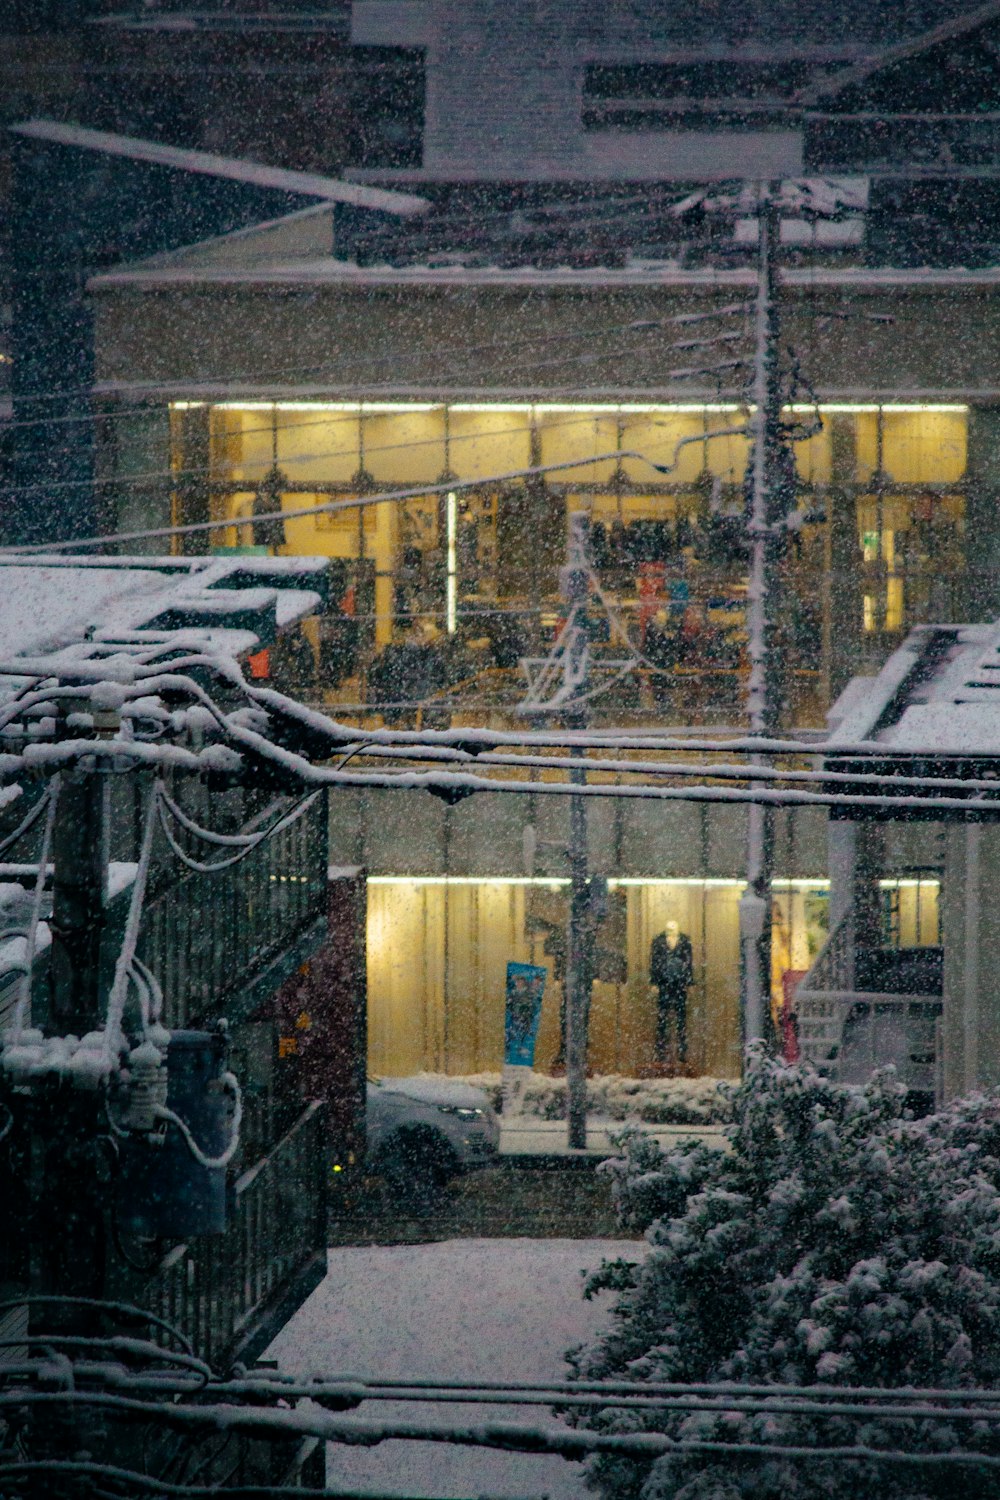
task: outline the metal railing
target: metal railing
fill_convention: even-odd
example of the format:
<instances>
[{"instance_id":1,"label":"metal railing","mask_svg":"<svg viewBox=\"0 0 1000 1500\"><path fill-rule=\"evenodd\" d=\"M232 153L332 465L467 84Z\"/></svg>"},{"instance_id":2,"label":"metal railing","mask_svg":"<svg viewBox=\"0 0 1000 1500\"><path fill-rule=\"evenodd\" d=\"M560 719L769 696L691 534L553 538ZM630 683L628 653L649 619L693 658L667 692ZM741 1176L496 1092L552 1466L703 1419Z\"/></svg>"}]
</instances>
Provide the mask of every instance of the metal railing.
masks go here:
<instances>
[{"instance_id":1,"label":"metal railing","mask_svg":"<svg viewBox=\"0 0 1000 1500\"><path fill-rule=\"evenodd\" d=\"M223 873L188 872L155 895L144 907L138 953L158 979L164 992L166 1025L171 1028L183 1027L210 1008L224 1013L227 998L237 992L325 915L327 875L327 812L325 796L319 798L242 860Z\"/></svg>"},{"instance_id":2,"label":"metal railing","mask_svg":"<svg viewBox=\"0 0 1000 1500\"><path fill-rule=\"evenodd\" d=\"M849 911L831 932L807 974L797 986L795 999L799 1044L803 1057L821 1072L847 1082L862 1082L876 1067L892 1062L901 1080L909 1089L930 1095L936 1092L937 1025L942 1009L939 962L920 962L940 958L940 949L858 949L854 913ZM897 962L902 955L916 960L908 966Z\"/></svg>"},{"instance_id":3,"label":"metal railing","mask_svg":"<svg viewBox=\"0 0 1000 1500\"><path fill-rule=\"evenodd\" d=\"M270 1153L237 1177L230 1225L226 1235L199 1239L172 1248L135 1298L188 1336L198 1353L217 1369L233 1359L272 1305L314 1258L326 1250L326 1211L328 1123L324 1104L316 1102L308 1106Z\"/></svg>"},{"instance_id":4,"label":"metal railing","mask_svg":"<svg viewBox=\"0 0 1000 1500\"><path fill-rule=\"evenodd\" d=\"M855 926L852 913L848 912L832 930L821 947L808 972L799 985L797 993L800 997L812 990L848 990L854 988Z\"/></svg>"}]
</instances>

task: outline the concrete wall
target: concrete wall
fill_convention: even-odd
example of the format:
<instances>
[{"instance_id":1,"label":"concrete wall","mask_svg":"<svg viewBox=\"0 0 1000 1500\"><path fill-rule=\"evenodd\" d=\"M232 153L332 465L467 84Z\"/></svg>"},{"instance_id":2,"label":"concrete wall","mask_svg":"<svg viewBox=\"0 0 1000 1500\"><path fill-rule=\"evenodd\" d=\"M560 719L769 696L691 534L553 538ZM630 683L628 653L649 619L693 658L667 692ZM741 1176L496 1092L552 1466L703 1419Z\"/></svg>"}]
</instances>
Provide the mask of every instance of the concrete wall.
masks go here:
<instances>
[{"instance_id":1,"label":"concrete wall","mask_svg":"<svg viewBox=\"0 0 1000 1500\"><path fill-rule=\"evenodd\" d=\"M372 875L432 875L517 876L524 875L522 829L533 821L539 842L534 873L539 876L565 876L568 800L551 796L477 795L450 808L428 793L346 790L330 795L330 856L332 864L360 864ZM741 878L745 864L746 820L744 809L731 805L701 806L685 802L639 803L593 799L587 804L591 868L608 876L659 879ZM776 870L781 878L826 876L826 818L820 810L802 809L777 815Z\"/></svg>"},{"instance_id":2,"label":"concrete wall","mask_svg":"<svg viewBox=\"0 0 1000 1500\"><path fill-rule=\"evenodd\" d=\"M349 392L354 397L388 389L413 394L522 392L543 395L547 389L626 400L639 395L678 400L697 398L693 384L669 384L670 332L637 334L623 360L620 343L603 337L607 327L732 301L750 287L748 277L713 285L616 284L614 273L578 276L572 284L477 285L473 279L428 284L403 273L337 274L337 281L296 285L291 271L285 284L162 285L95 282L97 377L100 381L148 381L189 389L200 384L249 391ZM798 352L818 393L826 399L996 399L1000 391L993 351L1000 340L1000 286L824 286L822 270L809 288L789 287L784 294L785 336ZM594 361L581 376L573 366L538 370L550 340L571 334ZM862 317L823 323L816 316L817 296L861 312L894 312L894 324L873 324Z\"/></svg>"},{"instance_id":3,"label":"concrete wall","mask_svg":"<svg viewBox=\"0 0 1000 1500\"><path fill-rule=\"evenodd\" d=\"M1000 886L1000 829L993 825L957 825L947 829L945 879L942 892L942 935L945 949L943 1043L945 1096L950 1097L1000 1085L1000 914L997 907L997 891Z\"/></svg>"}]
</instances>

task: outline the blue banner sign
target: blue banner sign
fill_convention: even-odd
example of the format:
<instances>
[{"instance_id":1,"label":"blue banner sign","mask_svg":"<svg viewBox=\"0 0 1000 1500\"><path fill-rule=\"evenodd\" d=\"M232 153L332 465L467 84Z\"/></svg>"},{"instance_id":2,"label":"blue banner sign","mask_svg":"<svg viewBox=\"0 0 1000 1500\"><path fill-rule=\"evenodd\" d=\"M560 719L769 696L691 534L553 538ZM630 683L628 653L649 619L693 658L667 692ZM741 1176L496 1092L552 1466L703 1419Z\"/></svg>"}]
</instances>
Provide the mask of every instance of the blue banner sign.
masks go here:
<instances>
[{"instance_id":1,"label":"blue banner sign","mask_svg":"<svg viewBox=\"0 0 1000 1500\"><path fill-rule=\"evenodd\" d=\"M543 997L548 972L546 968L524 963L508 962L506 974L505 1030L504 1062L508 1065L529 1067L533 1065Z\"/></svg>"}]
</instances>

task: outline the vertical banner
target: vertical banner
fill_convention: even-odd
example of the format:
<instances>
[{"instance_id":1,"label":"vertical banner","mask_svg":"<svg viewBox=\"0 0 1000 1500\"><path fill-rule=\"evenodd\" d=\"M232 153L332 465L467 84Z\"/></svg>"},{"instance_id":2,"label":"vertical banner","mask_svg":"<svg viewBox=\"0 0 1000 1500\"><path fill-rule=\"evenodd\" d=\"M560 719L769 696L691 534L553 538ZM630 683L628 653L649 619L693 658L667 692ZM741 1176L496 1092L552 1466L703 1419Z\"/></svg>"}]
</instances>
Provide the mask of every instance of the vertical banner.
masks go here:
<instances>
[{"instance_id":1,"label":"vertical banner","mask_svg":"<svg viewBox=\"0 0 1000 1500\"><path fill-rule=\"evenodd\" d=\"M509 961L506 973L503 1087L503 1107L505 1115L515 1113L519 1108L524 1089L533 1066L543 997L548 972L545 967Z\"/></svg>"}]
</instances>

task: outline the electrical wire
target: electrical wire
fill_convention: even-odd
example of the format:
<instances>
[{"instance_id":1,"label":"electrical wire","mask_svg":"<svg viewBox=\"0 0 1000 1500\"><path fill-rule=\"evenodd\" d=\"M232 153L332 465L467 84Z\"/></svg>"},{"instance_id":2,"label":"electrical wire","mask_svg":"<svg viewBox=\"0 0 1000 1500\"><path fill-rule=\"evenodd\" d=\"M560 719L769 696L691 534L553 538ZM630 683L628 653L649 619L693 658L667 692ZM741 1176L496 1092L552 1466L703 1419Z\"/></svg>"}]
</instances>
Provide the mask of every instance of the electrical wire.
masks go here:
<instances>
[{"instance_id":1,"label":"electrical wire","mask_svg":"<svg viewBox=\"0 0 1000 1500\"><path fill-rule=\"evenodd\" d=\"M140 922L151 861L153 839L159 802L155 782L149 794L138 863L133 883L128 914L108 1001L104 1032L103 1056L109 1065L113 1062L114 1053L124 1045L122 1023L129 974L134 965Z\"/></svg>"},{"instance_id":2,"label":"electrical wire","mask_svg":"<svg viewBox=\"0 0 1000 1500\"><path fill-rule=\"evenodd\" d=\"M894 788L924 790L930 779L937 790L979 791L1000 796L1000 781L994 778L911 777L890 773L791 770L756 764L697 763L637 761L571 756L535 756L524 753L506 755L485 750L474 756L457 751L426 749L405 754L377 745L355 747L352 755L363 753L376 759L396 757L416 761L437 761L464 766L471 764L562 771L577 769L598 773L731 780L805 783L825 786L882 787L891 782ZM526 715L544 710L545 704L524 703Z\"/></svg>"},{"instance_id":3,"label":"electrical wire","mask_svg":"<svg viewBox=\"0 0 1000 1500\"><path fill-rule=\"evenodd\" d=\"M419 1441L550 1454L576 1460L599 1454L654 1459L673 1454L714 1454L727 1457L792 1457L811 1461L828 1458L941 1469L971 1466L1000 1471L1000 1454L964 1449L877 1448L866 1443L846 1442L841 1444L677 1438L656 1432L607 1433L557 1427L542 1428L490 1420L463 1426L443 1426L398 1419L373 1420L339 1416L324 1412L209 1404L194 1405L163 1401L156 1411L162 1425L182 1431L242 1431L252 1435L291 1438L314 1437L322 1441L371 1446L392 1440ZM102 1391L20 1389L12 1392L0 1391L0 1406L42 1413L81 1406L124 1417L148 1421L150 1402Z\"/></svg>"},{"instance_id":4,"label":"electrical wire","mask_svg":"<svg viewBox=\"0 0 1000 1500\"><path fill-rule=\"evenodd\" d=\"M444 434L405 443L370 443L366 437L345 447L324 447L305 452L297 452L283 461L290 466L347 458L368 459L375 456L430 447L445 447ZM278 427L279 435L300 434L307 428L324 428L339 422L375 420L408 415L407 402L399 401L399 411L321 411L314 420L284 424ZM129 474L127 484L168 479L176 486L193 478L215 476L221 485L224 481L219 477L220 465L212 462L203 465L187 464ZM614 412L560 415L559 420L551 420L546 413L545 433L593 423L597 415L612 417ZM477 443L496 434L488 429L474 428L449 434L448 443L452 449L466 443ZM274 427L271 422L265 426L241 428L240 437L273 437ZM46 457L52 458L62 454L79 454L79 446L46 444ZM503 436L522 436L536 430L530 423L504 428ZM273 459L272 455L268 458L251 458L236 467L251 468L259 464L263 472ZM448 411L457 402L452 398L417 405L430 405L434 410ZM20 491L38 487L49 487L44 480L36 486L6 486L8 490ZM544 406L548 398L542 397L523 404ZM252 408L261 404L258 400L248 397L245 405ZM248 478L244 487L252 488L261 481ZM669 415L670 403L663 403L663 416ZM86 481L74 480L65 482L74 487ZM282 401L278 398L272 404L280 412ZM140 409L146 412L150 410L148 402ZM89 417L72 420L93 420Z\"/></svg>"},{"instance_id":5,"label":"electrical wire","mask_svg":"<svg viewBox=\"0 0 1000 1500\"><path fill-rule=\"evenodd\" d=\"M303 799L273 824L253 836L252 840L230 857L209 863L196 860L186 852L173 835L166 818L164 805L161 798L158 808L160 826L173 852L185 867L197 873L210 874L233 867L251 854L265 842L303 815L322 793L317 791Z\"/></svg>"},{"instance_id":6,"label":"electrical wire","mask_svg":"<svg viewBox=\"0 0 1000 1500\"><path fill-rule=\"evenodd\" d=\"M237 751L242 747L273 761L306 786L352 785L399 789L429 789L454 798L478 791L565 795L574 789L565 783L526 782L484 778L466 771L378 773L334 770L319 766L223 715L205 691L189 677L164 673L159 666L146 674L140 666L134 691L149 693L154 687L175 692L182 687L210 709L228 745ZM646 748L759 753L771 744L752 737L747 741L707 742L623 735L508 733L480 731L361 731L341 726L269 690L251 689L236 666L219 658L200 659L262 705L272 704L311 731L329 740L331 749L366 739L373 744L394 746L454 745L468 753L479 745L563 745L568 748L609 744L622 748L643 744ZM997 812L996 783L987 782L982 795L959 798L934 795L875 795L789 789L708 787L676 788L592 784L575 795L640 797L671 800L755 802L767 805L804 805L911 809L939 814L955 810ZM71 763L75 756L101 753L109 759L134 752L134 742L84 741L48 747L52 763ZM875 743L847 746L776 742L776 751L830 757L856 753L886 757L886 748ZM163 762L182 754L177 746L144 748ZM795 773L824 787L826 772ZM78 671L104 671L104 667L73 667ZM557 761L545 767L558 772ZM962 791L971 784L961 781Z\"/></svg>"},{"instance_id":7,"label":"electrical wire","mask_svg":"<svg viewBox=\"0 0 1000 1500\"><path fill-rule=\"evenodd\" d=\"M0 716L0 731L6 728L10 723L28 710L61 699L77 699L87 696L85 691L78 688L66 686L58 686L54 685L43 688L33 689L28 688L17 694L13 701L6 701ZM31 676L35 674L22 673L21 676Z\"/></svg>"},{"instance_id":8,"label":"electrical wire","mask_svg":"<svg viewBox=\"0 0 1000 1500\"><path fill-rule=\"evenodd\" d=\"M25 1027L25 1022L30 1005L34 965L42 904L61 785L61 778L58 772L51 779L46 798L46 818L39 855L38 873L35 883L25 942L25 971L20 980L18 997L15 1007L8 1046L15 1046L20 1043Z\"/></svg>"},{"instance_id":9,"label":"electrical wire","mask_svg":"<svg viewBox=\"0 0 1000 1500\"><path fill-rule=\"evenodd\" d=\"M659 464L641 452L624 449L520 468L470 480L459 479L299 507L283 508L248 516L105 534L66 541L1 548L2 553L10 557L55 554L130 541L162 539L221 531L236 526L270 520L281 521L351 510L356 511L375 505L422 498L463 490L494 486L605 462L618 462L629 458L643 462L658 473L668 474L678 468L680 450L693 443L701 444L719 437L745 434L745 428L726 428L682 437L675 445L671 464ZM63 487L60 481L49 487Z\"/></svg>"},{"instance_id":10,"label":"electrical wire","mask_svg":"<svg viewBox=\"0 0 1000 1500\"><path fill-rule=\"evenodd\" d=\"M143 696L158 692L184 692L207 709L224 734L243 728L227 717L190 671L209 672L220 682L244 695L252 704L290 720L309 736L327 740L333 753L359 741L384 746L449 746L475 754L477 750L522 746L570 749L669 750L684 752L785 756L834 759L926 761L928 751L880 743L876 740L844 741L827 736L806 739L783 739L751 735L737 725L725 728L729 738L714 741L697 726L678 726L652 731L555 729L514 731L458 727L450 729L366 729L344 724L272 688L258 686L246 677L234 659L198 650L166 662L141 659L114 662L77 659L59 663L59 673L71 681L94 682L109 680L121 685L127 695ZM35 670L32 657L0 664L0 678L22 668ZM91 755L101 752L102 742L82 741ZM935 753L935 760L955 759L959 752ZM253 744L274 748L260 736L253 736ZM827 772L815 772L815 780L825 780ZM121 747L115 743L111 753L118 753ZM163 747L156 753L165 759ZM169 642L161 649L173 649Z\"/></svg>"},{"instance_id":11,"label":"electrical wire","mask_svg":"<svg viewBox=\"0 0 1000 1500\"><path fill-rule=\"evenodd\" d=\"M185 1353L195 1358L194 1349L188 1337L174 1325L159 1315L130 1302L119 1299L94 1298L72 1295L46 1294L28 1292L21 1296L0 1301L0 1314L28 1306L58 1305L66 1307L80 1307L123 1316L129 1319L134 1319L160 1329L175 1339Z\"/></svg>"},{"instance_id":12,"label":"electrical wire","mask_svg":"<svg viewBox=\"0 0 1000 1500\"><path fill-rule=\"evenodd\" d=\"M169 1123L179 1130L192 1157L205 1169L212 1170L223 1168L231 1162L240 1145L240 1130L243 1113L242 1092L236 1075L231 1072L222 1074L222 1084L232 1094L234 1102L230 1139L222 1153L216 1157L209 1157L195 1139L188 1125L176 1112L164 1105L154 1105L155 1116Z\"/></svg>"},{"instance_id":13,"label":"electrical wire","mask_svg":"<svg viewBox=\"0 0 1000 1500\"><path fill-rule=\"evenodd\" d=\"M47 809L47 794L35 802L16 829L4 838L0 844L0 854L4 853L13 846L28 832Z\"/></svg>"},{"instance_id":14,"label":"electrical wire","mask_svg":"<svg viewBox=\"0 0 1000 1500\"><path fill-rule=\"evenodd\" d=\"M0 1460L0 1478L15 1480L20 1476L54 1481L78 1477L89 1482L103 1480L127 1487L125 1493L130 1496L136 1491L149 1492L155 1497L166 1496L184 1498L226 1496L236 1500L311 1500L418 1500L411 1487L404 1492L394 1492L381 1487L377 1490L336 1487L312 1488L299 1485L280 1485L226 1484L223 1490L215 1483L173 1482L135 1470L85 1459ZM477 1495L477 1500L548 1500L544 1495L522 1496L505 1492L503 1496L484 1493Z\"/></svg>"},{"instance_id":15,"label":"electrical wire","mask_svg":"<svg viewBox=\"0 0 1000 1500\"><path fill-rule=\"evenodd\" d=\"M56 1349L81 1349L87 1351L108 1351L117 1356L139 1357L170 1365L178 1369L196 1374L200 1377L200 1388L206 1387L214 1377L209 1365L198 1356L182 1351L168 1349L151 1341L119 1335L93 1336L80 1335L47 1329L43 1334L33 1335L19 1333L7 1338L0 1338L0 1348L34 1348L46 1352Z\"/></svg>"},{"instance_id":16,"label":"electrical wire","mask_svg":"<svg viewBox=\"0 0 1000 1500\"><path fill-rule=\"evenodd\" d=\"M520 335L521 347L602 339L632 332L642 333L658 331L673 325L682 325L746 313L753 305L736 303L701 313L633 320L590 329L578 328L564 332ZM300 382L303 375L323 373L327 365L308 366L297 362L284 365L256 365L245 370L197 377L198 386L212 385L229 386L242 380L266 382L278 375L294 375ZM455 375L444 362L450 357L468 361L496 352L510 353L512 343L508 340L476 345L422 345L419 354L410 355L413 364L433 356L438 374ZM101 394L93 385L79 387L18 393L23 403L88 398ZM355 364L368 370L373 362L391 367L395 373L406 366L407 352L394 349L380 357L369 352ZM56 417L15 418L4 424L4 429L63 422L92 421L90 412ZM136 402L133 406L111 408L106 415L113 420L148 411L148 402ZM348 375L352 367L338 358L337 371L342 383L353 384ZM378 394L358 400L362 417L365 404L379 401ZM540 367L537 361L521 362L520 368L530 370ZM258 431L267 434L271 428L262 426ZM547 396L536 398L543 405Z\"/></svg>"},{"instance_id":17,"label":"electrical wire","mask_svg":"<svg viewBox=\"0 0 1000 1500\"><path fill-rule=\"evenodd\" d=\"M170 795L164 783L159 782L159 795L162 803L172 816L189 834L206 843L223 847L256 847L271 830L266 828L263 832L228 834L219 833L197 824L179 805Z\"/></svg>"},{"instance_id":18,"label":"electrical wire","mask_svg":"<svg viewBox=\"0 0 1000 1500\"><path fill-rule=\"evenodd\" d=\"M352 442L348 448L324 448L305 453L297 452L284 461L292 465L357 456L360 463L372 455L428 446L443 446L447 440L443 434L406 443L370 444L366 442ZM289 424L277 430L297 433L310 426L327 427L336 420L346 421L354 417L363 423L366 416L375 419L407 414L407 403L401 400L398 413L382 411L365 412L363 402L359 412L321 413L314 421ZM172 466L166 469L142 471L128 475L128 483L170 479L175 485L188 478L215 474L217 465L211 464L196 466ZM549 432L593 423L597 416L655 416L655 412L630 413L627 409L630 403L618 401L618 411L560 414L560 420L546 420L545 430ZM478 441L495 435L492 429L475 429L448 435L447 442L452 446ZM34 486L15 486L18 492L35 488L56 488L77 487L87 480L54 481L40 481ZM245 429L243 435L275 435L274 421L258 429ZM504 435L522 435L536 430L532 423L505 429ZM453 399L442 399L429 404L447 413L455 403ZM311 492L308 481L297 482L289 480L290 493L296 488ZM543 396L523 403L527 406L545 406L549 397ZM662 417L670 416L672 402L664 402L659 413ZM62 450L49 447L47 453L78 452L76 446ZM282 405L280 398L269 402L276 416ZM264 465L265 459L249 459L246 466ZM714 434L698 434L694 441L708 441ZM644 455L623 451L620 456L644 458ZM252 488L257 481L247 478L244 488ZM494 482L487 476L476 482L486 484ZM248 407L261 404L247 398Z\"/></svg>"},{"instance_id":19,"label":"electrical wire","mask_svg":"<svg viewBox=\"0 0 1000 1500\"><path fill-rule=\"evenodd\" d=\"M157 979L145 963L135 956L132 962L132 971L138 974L145 982L149 996L150 1020L154 1023L159 1023L162 1017L164 998L162 989Z\"/></svg>"}]
</instances>

